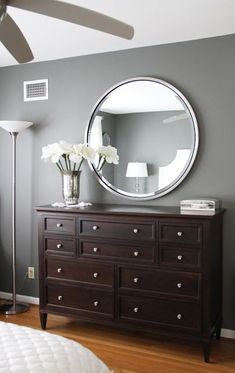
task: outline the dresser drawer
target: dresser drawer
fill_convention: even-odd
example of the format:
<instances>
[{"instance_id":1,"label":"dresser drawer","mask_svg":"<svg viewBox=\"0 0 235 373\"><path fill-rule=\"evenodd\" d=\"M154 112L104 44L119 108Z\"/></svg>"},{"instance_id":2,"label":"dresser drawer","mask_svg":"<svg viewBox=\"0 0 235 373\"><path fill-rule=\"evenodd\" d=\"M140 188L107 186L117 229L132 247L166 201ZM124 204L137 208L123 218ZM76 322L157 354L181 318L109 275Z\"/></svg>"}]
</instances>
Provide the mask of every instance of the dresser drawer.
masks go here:
<instances>
[{"instance_id":1,"label":"dresser drawer","mask_svg":"<svg viewBox=\"0 0 235 373\"><path fill-rule=\"evenodd\" d=\"M156 270L148 270L129 268L120 268L120 278L119 283L120 289L134 289L138 291L146 291L160 293L164 294L190 298L195 299L200 299L201 276L198 274L172 271Z\"/></svg>"},{"instance_id":2,"label":"dresser drawer","mask_svg":"<svg viewBox=\"0 0 235 373\"><path fill-rule=\"evenodd\" d=\"M101 314L109 318L113 317L113 293L102 290L95 289L82 287L61 285L55 284L48 284L46 289L47 299L47 304L53 306L63 307L75 309L79 312L80 311L88 311L96 317L97 314Z\"/></svg>"},{"instance_id":3,"label":"dresser drawer","mask_svg":"<svg viewBox=\"0 0 235 373\"><path fill-rule=\"evenodd\" d=\"M52 254L71 256L76 256L76 240L72 238L64 238L63 236L57 235L59 236L54 235L53 238L49 237L46 237L44 247L47 254Z\"/></svg>"},{"instance_id":4,"label":"dresser drawer","mask_svg":"<svg viewBox=\"0 0 235 373\"><path fill-rule=\"evenodd\" d=\"M84 262L64 260L48 257L46 261L46 270L47 278L51 278L55 279L72 281L76 282L85 283L89 283L99 285L103 285L111 287L113 286L114 278L114 272L113 265L104 264L98 263Z\"/></svg>"},{"instance_id":5,"label":"dresser drawer","mask_svg":"<svg viewBox=\"0 0 235 373\"><path fill-rule=\"evenodd\" d=\"M141 324L145 323L150 324L156 323L160 326L171 326L176 328L198 332L201 330L201 314L200 305L183 302L177 302L148 298L121 296L119 299L119 308L120 320L129 321L127 322L134 321Z\"/></svg>"},{"instance_id":6,"label":"dresser drawer","mask_svg":"<svg viewBox=\"0 0 235 373\"><path fill-rule=\"evenodd\" d=\"M161 267L175 267L181 269L193 269L197 270L201 269L201 253L200 249L196 249L196 248L191 249L169 246L161 246L159 249L160 254L159 257L159 263Z\"/></svg>"},{"instance_id":7,"label":"dresser drawer","mask_svg":"<svg viewBox=\"0 0 235 373\"><path fill-rule=\"evenodd\" d=\"M101 242L97 241L93 242L87 241L81 241L81 256L86 257L117 259L125 261L126 260L133 262L133 263L146 262L152 263L154 260L154 247L150 247L146 246L142 247L133 245L127 246Z\"/></svg>"},{"instance_id":8,"label":"dresser drawer","mask_svg":"<svg viewBox=\"0 0 235 373\"><path fill-rule=\"evenodd\" d=\"M149 241L153 241L155 238L155 223L143 223L125 222L121 222L115 221L109 222L96 220L84 219L80 219L80 234L82 235L98 237L116 238L121 239L140 240Z\"/></svg>"},{"instance_id":9,"label":"dresser drawer","mask_svg":"<svg viewBox=\"0 0 235 373\"><path fill-rule=\"evenodd\" d=\"M48 216L44 217L44 232L61 233L71 235L75 235L75 217L62 217L56 216L58 217L51 216Z\"/></svg>"},{"instance_id":10,"label":"dresser drawer","mask_svg":"<svg viewBox=\"0 0 235 373\"><path fill-rule=\"evenodd\" d=\"M167 243L176 243L189 244L201 246L202 244L202 227L200 224L188 223L173 222L159 221L159 241Z\"/></svg>"}]
</instances>

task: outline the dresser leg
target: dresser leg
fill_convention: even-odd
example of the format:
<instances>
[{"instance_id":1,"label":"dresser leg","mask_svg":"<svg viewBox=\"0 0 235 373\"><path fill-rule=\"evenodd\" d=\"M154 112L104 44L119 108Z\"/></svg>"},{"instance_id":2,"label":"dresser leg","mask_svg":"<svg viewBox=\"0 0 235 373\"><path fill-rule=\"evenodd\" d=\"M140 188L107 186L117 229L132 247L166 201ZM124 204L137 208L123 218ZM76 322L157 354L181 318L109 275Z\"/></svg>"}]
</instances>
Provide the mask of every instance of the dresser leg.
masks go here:
<instances>
[{"instance_id":1,"label":"dresser leg","mask_svg":"<svg viewBox=\"0 0 235 373\"><path fill-rule=\"evenodd\" d=\"M41 327L44 331L46 329L47 317L47 313L41 313L40 311L40 317Z\"/></svg>"},{"instance_id":2,"label":"dresser leg","mask_svg":"<svg viewBox=\"0 0 235 373\"><path fill-rule=\"evenodd\" d=\"M221 333L222 319L220 319L217 323L215 332L216 338L216 339L220 339Z\"/></svg>"},{"instance_id":3,"label":"dresser leg","mask_svg":"<svg viewBox=\"0 0 235 373\"><path fill-rule=\"evenodd\" d=\"M208 342L204 342L203 347L204 357L204 361L207 363L209 363L210 355L211 346L211 342L210 341Z\"/></svg>"}]
</instances>

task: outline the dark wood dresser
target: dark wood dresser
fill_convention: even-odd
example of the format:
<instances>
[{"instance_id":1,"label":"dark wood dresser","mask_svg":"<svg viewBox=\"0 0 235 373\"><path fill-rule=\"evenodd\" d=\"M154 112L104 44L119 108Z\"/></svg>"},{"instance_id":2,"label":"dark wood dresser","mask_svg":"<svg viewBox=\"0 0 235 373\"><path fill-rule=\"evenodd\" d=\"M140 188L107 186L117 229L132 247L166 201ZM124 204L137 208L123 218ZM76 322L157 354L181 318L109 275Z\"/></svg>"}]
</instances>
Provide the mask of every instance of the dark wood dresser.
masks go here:
<instances>
[{"instance_id":1,"label":"dark wood dresser","mask_svg":"<svg viewBox=\"0 0 235 373\"><path fill-rule=\"evenodd\" d=\"M96 205L80 209L70 208L54 208L50 206L38 207L39 237L39 262L40 312L41 326L45 330L48 313L64 315L131 329L147 331L178 338L198 341L203 344L205 361L209 361L210 342L213 335L220 336L221 322L221 273L222 219L224 210L219 210L214 216L194 215L181 215L179 208L108 205Z\"/></svg>"}]
</instances>

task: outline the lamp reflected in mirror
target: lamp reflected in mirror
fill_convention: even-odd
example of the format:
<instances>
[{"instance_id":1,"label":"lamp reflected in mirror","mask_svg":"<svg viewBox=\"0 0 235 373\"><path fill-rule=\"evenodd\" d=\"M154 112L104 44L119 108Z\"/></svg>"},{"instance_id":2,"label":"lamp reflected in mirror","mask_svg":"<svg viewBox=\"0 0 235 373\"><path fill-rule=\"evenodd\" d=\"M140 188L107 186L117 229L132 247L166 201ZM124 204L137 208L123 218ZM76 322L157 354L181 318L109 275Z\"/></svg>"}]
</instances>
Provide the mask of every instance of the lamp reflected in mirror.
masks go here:
<instances>
[{"instance_id":1,"label":"lamp reflected in mirror","mask_svg":"<svg viewBox=\"0 0 235 373\"><path fill-rule=\"evenodd\" d=\"M143 185L141 185L140 186L140 178L147 178L148 176L147 162L128 162L126 174L126 177L131 178L135 178L134 191L136 193L143 193L143 190L140 189L143 188Z\"/></svg>"}]
</instances>

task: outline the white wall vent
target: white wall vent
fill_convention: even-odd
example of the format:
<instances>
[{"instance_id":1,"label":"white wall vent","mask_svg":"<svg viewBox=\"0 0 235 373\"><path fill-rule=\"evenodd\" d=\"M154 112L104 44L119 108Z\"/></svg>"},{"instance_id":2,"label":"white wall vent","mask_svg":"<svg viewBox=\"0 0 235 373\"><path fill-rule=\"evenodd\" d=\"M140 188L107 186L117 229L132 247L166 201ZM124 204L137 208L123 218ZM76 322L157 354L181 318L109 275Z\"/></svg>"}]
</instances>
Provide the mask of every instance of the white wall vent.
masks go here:
<instances>
[{"instance_id":1,"label":"white wall vent","mask_svg":"<svg viewBox=\"0 0 235 373\"><path fill-rule=\"evenodd\" d=\"M44 79L40 80L26 81L24 83L24 101L28 101L47 100L48 98L48 79Z\"/></svg>"}]
</instances>

